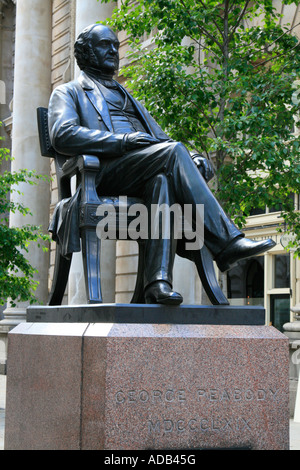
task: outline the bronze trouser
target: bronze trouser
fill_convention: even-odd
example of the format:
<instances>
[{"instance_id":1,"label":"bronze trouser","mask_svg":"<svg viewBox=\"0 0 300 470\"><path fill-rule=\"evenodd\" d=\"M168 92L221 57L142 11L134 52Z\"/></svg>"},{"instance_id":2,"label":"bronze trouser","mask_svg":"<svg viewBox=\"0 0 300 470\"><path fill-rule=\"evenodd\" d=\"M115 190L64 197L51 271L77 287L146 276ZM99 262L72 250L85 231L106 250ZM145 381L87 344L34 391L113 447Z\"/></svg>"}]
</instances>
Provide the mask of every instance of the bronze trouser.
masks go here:
<instances>
[{"instance_id":1,"label":"bronze trouser","mask_svg":"<svg viewBox=\"0 0 300 470\"><path fill-rule=\"evenodd\" d=\"M233 239L242 234L228 217L208 187L205 181L192 160L189 153L183 144L172 142L167 142L147 146L142 149L129 152L119 158L102 160L101 165L102 169L97 180L97 186L100 195L122 196L122 195L139 197L143 199L149 211L152 204L167 204L171 205L175 202L181 205L190 204L194 207L198 204L204 204L204 243L214 256L223 250ZM173 227L170 227L171 240L166 239L146 240L145 286L154 281L162 279L172 282L172 273L176 244L172 236ZM196 229L196 221L194 217L193 222L193 230Z\"/></svg>"}]
</instances>

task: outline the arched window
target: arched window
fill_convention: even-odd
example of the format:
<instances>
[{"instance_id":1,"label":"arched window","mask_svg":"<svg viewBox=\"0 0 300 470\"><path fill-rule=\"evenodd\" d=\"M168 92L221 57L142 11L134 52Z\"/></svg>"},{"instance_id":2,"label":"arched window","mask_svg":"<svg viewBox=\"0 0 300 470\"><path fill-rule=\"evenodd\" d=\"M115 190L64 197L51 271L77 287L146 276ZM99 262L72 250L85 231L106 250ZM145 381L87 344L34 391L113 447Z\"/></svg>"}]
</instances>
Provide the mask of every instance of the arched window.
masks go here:
<instances>
[{"instance_id":1,"label":"arched window","mask_svg":"<svg viewBox=\"0 0 300 470\"><path fill-rule=\"evenodd\" d=\"M264 305L264 257L262 256L240 261L237 266L228 271L227 276L227 296L231 304L236 305Z\"/></svg>"}]
</instances>

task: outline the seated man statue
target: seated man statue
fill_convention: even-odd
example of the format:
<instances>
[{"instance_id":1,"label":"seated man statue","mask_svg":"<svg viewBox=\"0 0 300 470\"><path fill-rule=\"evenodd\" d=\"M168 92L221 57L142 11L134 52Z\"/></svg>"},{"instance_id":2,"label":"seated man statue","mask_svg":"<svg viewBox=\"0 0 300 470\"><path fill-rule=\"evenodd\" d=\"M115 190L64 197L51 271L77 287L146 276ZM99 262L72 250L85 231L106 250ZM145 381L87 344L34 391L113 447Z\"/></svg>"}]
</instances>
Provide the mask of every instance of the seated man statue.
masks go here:
<instances>
[{"instance_id":1,"label":"seated man statue","mask_svg":"<svg viewBox=\"0 0 300 470\"><path fill-rule=\"evenodd\" d=\"M81 154L89 154L101 158L101 167L96 181L99 194L115 196L123 195L142 198L149 209L152 204L179 204L182 208L186 203L194 207L198 204L204 205L204 242L222 272L227 270L239 260L262 253L273 247L275 243L271 240L256 242L245 238L226 214L210 190L205 179L205 170L202 175L186 147L181 143L171 140L162 130L143 106L132 97L113 77L119 66L119 44L117 36L111 29L103 25L96 24L88 27L80 34L75 44L75 56L82 73L78 79L58 87L54 91L49 102L49 131L52 144L57 152L71 157ZM175 237L161 238L155 239L148 238L145 243L145 261L144 284L145 302L178 305L183 301L182 296L172 290L172 275L176 246Z\"/></svg>"}]
</instances>

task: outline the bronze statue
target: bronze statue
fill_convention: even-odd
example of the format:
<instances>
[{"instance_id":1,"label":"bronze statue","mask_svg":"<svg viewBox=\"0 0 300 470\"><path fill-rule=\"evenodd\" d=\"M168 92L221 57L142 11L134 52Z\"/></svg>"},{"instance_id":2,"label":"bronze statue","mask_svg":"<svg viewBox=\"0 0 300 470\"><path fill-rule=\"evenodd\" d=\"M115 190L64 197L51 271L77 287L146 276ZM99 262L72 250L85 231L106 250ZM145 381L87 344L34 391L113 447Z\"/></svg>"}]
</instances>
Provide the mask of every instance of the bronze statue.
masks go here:
<instances>
[{"instance_id":1,"label":"bronze statue","mask_svg":"<svg viewBox=\"0 0 300 470\"><path fill-rule=\"evenodd\" d=\"M75 44L75 56L82 73L78 79L58 87L54 91L49 102L49 127L52 144L57 151L71 157L80 154L88 154L98 156L101 160L101 167L97 180L97 186L100 194L136 196L143 199L148 209L153 204L191 204L194 208L198 204L204 204L204 243L212 254L220 270L226 271L239 260L265 252L276 244L271 240L256 242L245 238L226 214L208 187L207 182L211 175L209 163L198 154L194 161L184 144L171 140L162 130L143 106L132 97L113 77L119 66L119 42L114 32L106 26L96 24L88 27L80 34ZM172 235L169 239L146 239L144 285L146 303L159 303L177 305L182 302L182 296L172 290L172 278L173 264L176 251L176 241Z\"/></svg>"}]
</instances>

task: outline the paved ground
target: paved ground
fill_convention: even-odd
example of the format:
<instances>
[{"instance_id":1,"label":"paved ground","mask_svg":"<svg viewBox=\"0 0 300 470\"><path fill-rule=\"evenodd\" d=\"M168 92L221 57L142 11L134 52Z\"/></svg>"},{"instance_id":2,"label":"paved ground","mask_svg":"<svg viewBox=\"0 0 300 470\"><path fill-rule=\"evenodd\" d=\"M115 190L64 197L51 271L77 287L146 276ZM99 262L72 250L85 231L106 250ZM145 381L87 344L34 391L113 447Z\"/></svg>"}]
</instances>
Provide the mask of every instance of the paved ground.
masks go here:
<instances>
[{"instance_id":1,"label":"paved ground","mask_svg":"<svg viewBox=\"0 0 300 470\"><path fill-rule=\"evenodd\" d=\"M4 438L5 416L5 406L6 384L6 376L0 374L0 450L4 450ZM292 419L290 422L290 450L300 450L300 423L295 423Z\"/></svg>"},{"instance_id":2,"label":"paved ground","mask_svg":"<svg viewBox=\"0 0 300 470\"><path fill-rule=\"evenodd\" d=\"M299 422L295 423L292 419L290 422L290 450L300 450L300 424Z\"/></svg>"}]
</instances>

